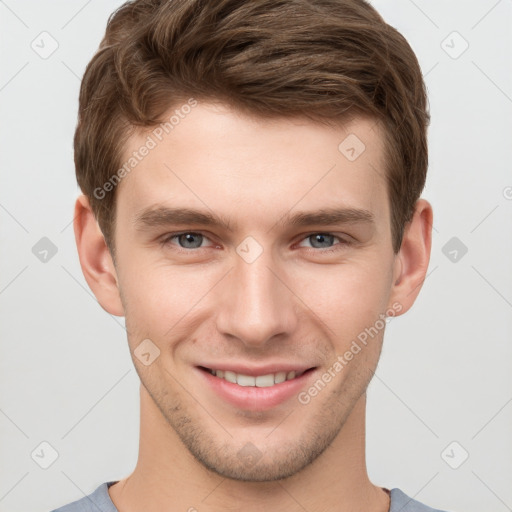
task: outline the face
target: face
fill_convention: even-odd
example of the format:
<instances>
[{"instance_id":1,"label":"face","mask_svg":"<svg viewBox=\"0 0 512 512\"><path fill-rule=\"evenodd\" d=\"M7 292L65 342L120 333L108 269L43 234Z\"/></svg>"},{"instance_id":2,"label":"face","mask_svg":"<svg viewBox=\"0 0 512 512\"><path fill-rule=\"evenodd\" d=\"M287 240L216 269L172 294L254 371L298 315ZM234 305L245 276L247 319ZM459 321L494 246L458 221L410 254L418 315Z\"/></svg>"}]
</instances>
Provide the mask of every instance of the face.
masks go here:
<instances>
[{"instance_id":1,"label":"face","mask_svg":"<svg viewBox=\"0 0 512 512\"><path fill-rule=\"evenodd\" d=\"M147 142L148 133L157 143L118 186L115 236L117 276L134 363L144 387L167 422L198 461L220 475L238 480L267 481L293 475L311 463L334 441L369 382L379 357L384 329L383 314L400 310L391 293L396 268L391 239L389 204L384 179L383 136L374 122L359 117L342 128L325 127L308 120L262 120L238 115L225 106L200 103L159 141L151 131L133 137L126 149L126 159Z\"/></svg>"}]
</instances>

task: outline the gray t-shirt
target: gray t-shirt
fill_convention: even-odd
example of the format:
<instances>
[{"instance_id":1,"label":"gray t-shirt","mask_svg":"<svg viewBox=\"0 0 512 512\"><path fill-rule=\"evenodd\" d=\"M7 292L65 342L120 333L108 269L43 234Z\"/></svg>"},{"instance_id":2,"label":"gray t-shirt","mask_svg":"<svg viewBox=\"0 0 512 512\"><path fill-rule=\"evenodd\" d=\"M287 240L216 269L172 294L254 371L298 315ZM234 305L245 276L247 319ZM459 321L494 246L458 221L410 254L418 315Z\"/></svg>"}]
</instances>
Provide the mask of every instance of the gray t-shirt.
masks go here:
<instances>
[{"instance_id":1,"label":"gray t-shirt","mask_svg":"<svg viewBox=\"0 0 512 512\"><path fill-rule=\"evenodd\" d=\"M74 502L54 510L51 512L119 512L113 503L107 489L117 481L110 481L102 484L91 494L80 499ZM388 512L444 512L430 507L429 507L409 497L398 488L394 488L389 491L391 504Z\"/></svg>"}]
</instances>

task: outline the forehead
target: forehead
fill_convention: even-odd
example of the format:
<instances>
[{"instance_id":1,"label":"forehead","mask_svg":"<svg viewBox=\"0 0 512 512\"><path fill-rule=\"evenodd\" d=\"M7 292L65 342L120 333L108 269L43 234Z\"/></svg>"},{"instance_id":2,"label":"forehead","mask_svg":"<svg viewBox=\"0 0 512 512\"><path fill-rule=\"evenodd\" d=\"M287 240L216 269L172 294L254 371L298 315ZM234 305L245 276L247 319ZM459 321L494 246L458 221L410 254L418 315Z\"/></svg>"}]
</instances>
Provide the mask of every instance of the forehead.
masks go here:
<instances>
[{"instance_id":1,"label":"forehead","mask_svg":"<svg viewBox=\"0 0 512 512\"><path fill-rule=\"evenodd\" d=\"M388 217L386 182L384 172L384 141L380 126L372 119L356 118L339 127L327 126L307 119L291 118L264 119L236 113L227 106L199 103L192 108L176 113L176 108L169 112L167 124L134 134L129 140L123 156L124 163L133 160L134 165L122 180L117 191L118 214L127 215L133 220L149 207L161 205L207 209L227 218L239 218L249 223L275 222L283 215L296 208L300 210L340 206L372 212L375 217Z\"/></svg>"}]
</instances>

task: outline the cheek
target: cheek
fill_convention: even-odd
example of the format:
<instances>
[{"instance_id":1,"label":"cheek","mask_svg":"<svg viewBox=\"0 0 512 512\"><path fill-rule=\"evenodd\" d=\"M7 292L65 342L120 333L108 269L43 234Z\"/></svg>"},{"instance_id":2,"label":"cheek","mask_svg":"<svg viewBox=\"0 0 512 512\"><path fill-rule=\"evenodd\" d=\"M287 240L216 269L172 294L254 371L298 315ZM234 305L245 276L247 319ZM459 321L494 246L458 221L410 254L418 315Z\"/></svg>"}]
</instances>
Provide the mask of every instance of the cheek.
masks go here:
<instances>
[{"instance_id":1,"label":"cheek","mask_svg":"<svg viewBox=\"0 0 512 512\"><path fill-rule=\"evenodd\" d=\"M156 263L149 264L141 262L137 265L137 259L133 258L120 274L120 281L125 304L126 321L131 327L130 331L138 332L145 336L152 336L156 339L167 337L170 333L174 335L187 326L201 309L201 300L215 284L215 275L208 271Z\"/></svg>"},{"instance_id":2,"label":"cheek","mask_svg":"<svg viewBox=\"0 0 512 512\"><path fill-rule=\"evenodd\" d=\"M356 263L355 261L351 263L314 268L296 275L294 288L307 306L316 314L338 335L356 335L362 329L374 323L385 310L390 291L387 273L382 271L377 262L369 263Z\"/></svg>"},{"instance_id":3,"label":"cheek","mask_svg":"<svg viewBox=\"0 0 512 512\"><path fill-rule=\"evenodd\" d=\"M174 339L192 330L217 312L217 307L208 293L213 290L213 294L220 293L223 283L217 283L226 270L211 266L175 265L149 258L144 251L130 251L130 258L125 258L118 274L124 298L127 328L134 333L134 338L147 337L162 341L170 337ZM291 265L281 273L292 293L288 299L296 303L296 314L317 323L319 318L334 332L334 336L326 330L325 335L344 345L349 344L360 332L374 324L386 307L389 294L389 276L381 257L368 251L365 255L361 253L338 264L312 264L296 266ZM221 293L229 293L229 289L224 289Z\"/></svg>"}]
</instances>

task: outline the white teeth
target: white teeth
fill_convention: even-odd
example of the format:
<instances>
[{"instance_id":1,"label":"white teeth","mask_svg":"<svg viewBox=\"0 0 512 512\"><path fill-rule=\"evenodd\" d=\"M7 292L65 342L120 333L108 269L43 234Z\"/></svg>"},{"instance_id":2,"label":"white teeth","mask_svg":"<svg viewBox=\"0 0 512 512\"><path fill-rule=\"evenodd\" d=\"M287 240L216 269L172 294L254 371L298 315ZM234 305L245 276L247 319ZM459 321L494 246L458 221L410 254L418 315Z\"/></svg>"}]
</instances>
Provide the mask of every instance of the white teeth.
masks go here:
<instances>
[{"instance_id":1,"label":"white teeth","mask_svg":"<svg viewBox=\"0 0 512 512\"><path fill-rule=\"evenodd\" d=\"M258 387L269 387L274 385L274 374L267 374L269 375L257 376L255 379L255 385Z\"/></svg>"},{"instance_id":2,"label":"white teeth","mask_svg":"<svg viewBox=\"0 0 512 512\"><path fill-rule=\"evenodd\" d=\"M231 371L215 370L209 370L211 374L224 379L229 382L237 384L244 387L268 387L299 377L303 372L298 372L292 371L288 372L278 372L274 374L269 374L255 377L236 373Z\"/></svg>"},{"instance_id":3,"label":"white teeth","mask_svg":"<svg viewBox=\"0 0 512 512\"><path fill-rule=\"evenodd\" d=\"M252 376L248 376L240 374L236 374L236 381L238 385L246 387L247 386L255 386L256 382L256 378Z\"/></svg>"},{"instance_id":4,"label":"white teeth","mask_svg":"<svg viewBox=\"0 0 512 512\"><path fill-rule=\"evenodd\" d=\"M278 372L277 374L276 372L274 379L276 384L279 383L284 382L286 379L286 372Z\"/></svg>"},{"instance_id":5,"label":"white teeth","mask_svg":"<svg viewBox=\"0 0 512 512\"><path fill-rule=\"evenodd\" d=\"M224 379L232 383L237 383L237 378L235 373L230 371L225 371L224 374Z\"/></svg>"}]
</instances>

